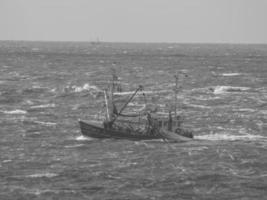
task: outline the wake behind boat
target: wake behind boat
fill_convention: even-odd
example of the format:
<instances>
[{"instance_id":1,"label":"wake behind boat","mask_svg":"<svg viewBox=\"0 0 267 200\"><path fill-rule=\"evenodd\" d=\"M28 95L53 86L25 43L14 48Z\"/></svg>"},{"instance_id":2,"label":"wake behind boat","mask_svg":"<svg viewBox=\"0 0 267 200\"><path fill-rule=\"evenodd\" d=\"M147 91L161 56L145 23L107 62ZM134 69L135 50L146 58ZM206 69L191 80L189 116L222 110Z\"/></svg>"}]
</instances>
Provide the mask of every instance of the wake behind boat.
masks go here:
<instances>
[{"instance_id":1,"label":"wake behind boat","mask_svg":"<svg viewBox=\"0 0 267 200\"><path fill-rule=\"evenodd\" d=\"M117 76L113 75L112 85L108 89L104 91L106 114L104 122L93 123L80 120L79 121L80 128L83 135L89 137L102 139L107 138L120 139L137 140L141 140L162 139L174 142L183 142L191 140L193 136L192 132L186 130L181 127L182 122L180 116L176 114L176 105L175 110L174 114L170 109L168 115L162 116L157 112L157 108L152 109L145 105L145 109L135 113L125 113L123 112L129 104L137 94L143 91L143 87L139 86L136 90L124 103L118 111L114 94L115 90L121 93L121 87L118 87L118 81ZM176 102L177 89L175 90L175 106ZM143 93L146 104L147 105L145 94ZM176 76L176 88L177 88L177 78Z\"/></svg>"}]
</instances>

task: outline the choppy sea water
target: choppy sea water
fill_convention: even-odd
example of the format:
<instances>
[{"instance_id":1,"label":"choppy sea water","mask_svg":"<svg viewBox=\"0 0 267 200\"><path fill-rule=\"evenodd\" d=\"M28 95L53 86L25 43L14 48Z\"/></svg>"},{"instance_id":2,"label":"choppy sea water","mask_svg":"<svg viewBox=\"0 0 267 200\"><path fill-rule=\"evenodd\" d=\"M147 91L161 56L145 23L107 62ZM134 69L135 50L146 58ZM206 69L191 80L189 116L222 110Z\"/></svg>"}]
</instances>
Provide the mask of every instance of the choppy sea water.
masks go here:
<instances>
[{"instance_id":1,"label":"choppy sea water","mask_svg":"<svg viewBox=\"0 0 267 200\"><path fill-rule=\"evenodd\" d=\"M2 41L0 47L0 199L140 199L256 199L266 199L267 191L267 45L150 44L76 43L6 42ZM159 140L154 141L98 140L81 136L77 119L94 120L100 119L104 111L102 93L111 77L112 68L116 70L125 91L133 91L138 85L143 84L149 100L163 107L173 102L174 75L177 71L185 73L189 76L180 81L183 83L178 95L178 104L179 112L184 118L184 126L194 132L195 140L184 143L169 143ZM145 101L140 97L131 105L137 109L141 108ZM121 96L128 97L127 92Z\"/></svg>"}]
</instances>

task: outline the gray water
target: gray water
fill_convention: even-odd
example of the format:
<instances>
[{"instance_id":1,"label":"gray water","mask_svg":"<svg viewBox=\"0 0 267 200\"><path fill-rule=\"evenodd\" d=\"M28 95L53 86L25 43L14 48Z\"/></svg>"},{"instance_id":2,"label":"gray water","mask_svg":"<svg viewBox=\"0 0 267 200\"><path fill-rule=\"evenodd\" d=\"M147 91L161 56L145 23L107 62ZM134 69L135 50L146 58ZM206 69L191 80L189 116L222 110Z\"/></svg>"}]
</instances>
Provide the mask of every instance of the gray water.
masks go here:
<instances>
[{"instance_id":1,"label":"gray water","mask_svg":"<svg viewBox=\"0 0 267 200\"><path fill-rule=\"evenodd\" d=\"M267 77L267 45L261 45L148 44L89 43L45 42L9 42L1 41L0 47L0 199L145 199L249 199L267 199ZM116 69L125 91L132 91L141 83L147 92L148 98L163 107L173 102L174 73L184 71L189 76L180 81L182 85L178 95L178 111L184 118L184 127L194 131L195 140L184 143L169 143L159 140L150 141L102 140L82 137L79 128L77 119L92 120L99 120L104 112L102 90L106 88L112 69ZM134 106L137 110L145 104L141 97L135 100ZM127 93L122 96L128 97Z\"/></svg>"}]
</instances>

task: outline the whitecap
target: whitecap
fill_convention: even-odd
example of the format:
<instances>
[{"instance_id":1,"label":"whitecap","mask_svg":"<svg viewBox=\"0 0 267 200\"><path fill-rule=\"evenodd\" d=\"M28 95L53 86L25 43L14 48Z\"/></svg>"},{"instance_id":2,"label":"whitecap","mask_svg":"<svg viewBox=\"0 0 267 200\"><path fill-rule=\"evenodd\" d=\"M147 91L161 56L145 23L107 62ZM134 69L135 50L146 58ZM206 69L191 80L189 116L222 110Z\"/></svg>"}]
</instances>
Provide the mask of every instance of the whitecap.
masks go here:
<instances>
[{"instance_id":1,"label":"whitecap","mask_svg":"<svg viewBox=\"0 0 267 200\"><path fill-rule=\"evenodd\" d=\"M32 189L26 188L22 190L26 192L24 193L33 194L37 196L44 194L50 193L48 194L54 193L52 194L57 194L57 195L63 192L66 193L76 193L76 191L67 189L54 190L48 189L44 189L34 188ZM37 199L39 199L38 197Z\"/></svg>"},{"instance_id":2,"label":"whitecap","mask_svg":"<svg viewBox=\"0 0 267 200\"><path fill-rule=\"evenodd\" d=\"M46 108L55 107L55 104L45 104L41 105L32 106L30 107L35 109L36 108Z\"/></svg>"},{"instance_id":3,"label":"whitecap","mask_svg":"<svg viewBox=\"0 0 267 200\"><path fill-rule=\"evenodd\" d=\"M195 108L206 109L210 109L210 106L201 105L195 104L186 104L187 107Z\"/></svg>"},{"instance_id":4,"label":"whitecap","mask_svg":"<svg viewBox=\"0 0 267 200\"><path fill-rule=\"evenodd\" d=\"M34 123L35 123L48 126L53 126L57 125L57 123L51 122L46 122L38 121L34 121Z\"/></svg>"},{"instance_id":5,"label":"whitecap","mask_svg":"<svg viewBox=\"0 0 267 200\"><path fill-rule=\"evenodd\" d=\"M81 86L75 86L75 85L71 87L74 91L75 92L89 91L90 90L101 91L98 87L94 85L90 85L87 83L85 84L84 85L80 87Z\"/></svg>"},{"instance_id":6,"label":"whitecap","mask_svg":"<svg viewBox=\"0 0 267 200\"><path fill-rule=\"evenodd\" d=\"M80 141L84 141L89 140L89 141L94 139L92 138L83 136L83 135L76 137L75 140Z\"/></svg>"},{"instance_id":7,"label":"whitecap","mask_svg":"<svg viewBox=\"0 0 267 200\"><path fill-rule=\"evenodd\" d=\"M242 74L239 73L223 73L222 76L238 76Z\"/></svg>"},{"instance_id":8,"label":"whitecap","mask_svg":"<svg viewBox=\"0 0 267 200\"><path fill-rule=\"evenodd\" d=\"M247 135L233 135L226 133L222 133L220 134L210 134L204 135L194 136L195 139L204 140L218 141L223 140L230 141L243 140L247 141L263 139L267 139L266 137L259 135L245 134Z\"/></svg>"},{"instance_id":9,"label":"whitecap","mask_svg":"<svg viewBox=\"0 0 267 200\"><path fill-rule=\"evenodd\" d=\"M125 92L114 92L114 95L122 96L126 95L130 95L135 93L135 91L129 91ZM153 92L151 91L145 91L147 92L143 91L142 93L152 92L151 93ZM137 93L137 95L138 95L138 94Z\"/></svg>"},{"instance_id":10,"label":"whitecap","mask_svg":"<svg viewBox=\"0 0 267 200\"><path fill-rule=\"evenodd\" d=\"M51 178L57 176L58 176L58 174L52 173L46 172L48 173L40 173L28 175L25 177L36 178L40 178L44 177Z\"/></svg>"},{"instance_id":11,"label":"whitecap","mask_svg":"<svg viewBox=\"0 0 267 200\"><path fill-rule=\"evenodd\" d=\"M243 92L248 90L251 88L246 87L242 87L226 86L216 86L214 89L214 94L223 94L229 92Z\"/></svg>"},{"instance_id":12,"label":"whitecap","mask_svg":"<svg viewBox=\"0 0 267 200\"><path fill-rule=\"evenodd\" d=\"M48 89L48 87L44 87L40 85L33 85L32 88L35 89Z\"/></svg>"},{"instance_id":13,"label":"whitecap","mask_svg":"<svg viewBox=\"0 0 267 200\"><path fill-rule=\"evenodd\" d=\"M26 104L31 105L35 104L34 103L34 102L30 100L27 100L23 102Z\"/></svg>"},{"instance_id":14,"label":"whitecap","mask_svg":"<svg viewBox=\"0 0 267 200\"><path fill-rule=\"evenodd\" d=\"M203 101L213 100L220 99L220 97L216 96L199 96L195 97L192 97L192 99Z\"/></svg>"},{"instance_id":15,"label":"whitecap","mask_svg":"<svg viewBox=\"0 0 267 200\"><path fill-rule=\"evenodd\" d=\"M138 93L137 94L137 95L150 94L157 94L171 92L171 90L158 90L156 91L148 90L146 91L142 91ZM128 91L126 92L115 92L114 95L122 96L125 95L130 95L136 92L134 91Z\"/></svg>"},{"instance_id":16,"label":"whitecap","mask_svg":"<svg viewBox=\"0 0 267 200\"><path fill-rule=\"evenodd\" d=\"M7 163L13 161L11 160L3 160L2 163Z\"/></svg>"},{"instance_id":17,"label":"whitecap","mask_svg":"<svg viewBox=\"0 0 267 200\"><path fill-rule=\"evenodd\" d=\"M8 111L0 111L3 112L5 114L27 114L27 111L18 109L14 110Z\"/></svg>"},{"instance_id":18,"label":"whitecap","mask_svg":"<svg viewBox=\"0 0 267 200\"><path fill-rule=\"evenodd\" d=\"M249 108L241 108L239 109L233 109L233 111L246 112L255 112L256 110Z\"/></svg>"},{"instance_id":19,"label":"whitecap","mask_svg":"<svg viewBox=\"0 0 267 200\"><path fill-rule=\"evenodd\" d=\"M51 91L49 92L55 93L57 89L58 88L54 88L49 90Z\"/></svg>"}]
</instances>

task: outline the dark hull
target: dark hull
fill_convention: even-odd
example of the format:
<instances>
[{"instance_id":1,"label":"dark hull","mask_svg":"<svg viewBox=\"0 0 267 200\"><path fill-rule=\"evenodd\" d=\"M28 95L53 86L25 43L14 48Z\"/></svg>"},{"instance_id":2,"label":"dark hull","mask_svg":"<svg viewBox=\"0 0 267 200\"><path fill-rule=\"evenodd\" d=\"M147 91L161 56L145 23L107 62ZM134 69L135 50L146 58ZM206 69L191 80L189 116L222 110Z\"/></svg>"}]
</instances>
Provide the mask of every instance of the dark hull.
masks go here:
<instances>
[{"instance_id":1,"label":"dark hull","mask_svg":"<svg viewBox=\"0 0 267 200\"><path fill-rule=\"evenodd\" d=\"M89 137L102 139L107 138L121 139L136 140L145 140L158 139L162 139L162 136L151 135L141 134L136 132L132 132L128 133L124 131L117 130L111 129L105 129L103 126L99 125L91 124L81 121L79 121L79 124L81 129L81 133L85 136Z\"/></svg>"}]
</instances>

